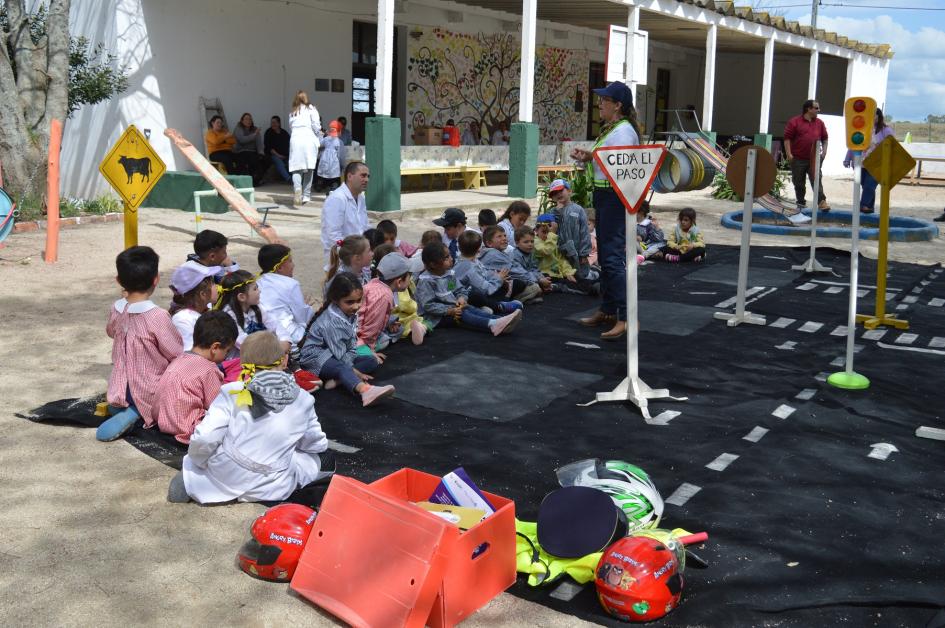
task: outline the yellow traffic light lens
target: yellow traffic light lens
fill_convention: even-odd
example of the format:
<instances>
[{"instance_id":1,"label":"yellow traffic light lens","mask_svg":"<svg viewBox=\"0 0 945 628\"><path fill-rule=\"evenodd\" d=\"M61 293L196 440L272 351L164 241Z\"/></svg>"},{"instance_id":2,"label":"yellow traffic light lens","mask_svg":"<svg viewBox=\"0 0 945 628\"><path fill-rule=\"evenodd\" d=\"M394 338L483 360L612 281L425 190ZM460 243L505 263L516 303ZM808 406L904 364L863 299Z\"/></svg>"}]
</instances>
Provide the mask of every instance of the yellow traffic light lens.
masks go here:
<instances>
[{"instance_id":1,"label":"yellow traffic light lens","mask_svg":"<svg viewBox=\"0 0 945 628\"><path fill-rule=\"evenodd\" d=\"M858 131L851 136L851 140L853 144L862 144L864 140L864 134Z\"/></svg>"},{"instance_id":2,"label":"yellow traffic light lens","mask_svg":"<svg viewBox=\"0 0 945 628\"><path fill-rule=\"evenodd\" d=\"M866 102L861 99L857 99L853 104L853 109L858 113L863 112L866 108Z\"/></svg>"},{"instance_id":3,"label":"yellow traffic light lens","mask_svg":"<svg viewBox=\"0 0 945 628\"><path fill-rule=\"evenodd\" d=\"M865 125L865 120L863 116L858 115L853 118L852 122L852 126L857 129L862 129Z\"/></svg>"}]
</instances>

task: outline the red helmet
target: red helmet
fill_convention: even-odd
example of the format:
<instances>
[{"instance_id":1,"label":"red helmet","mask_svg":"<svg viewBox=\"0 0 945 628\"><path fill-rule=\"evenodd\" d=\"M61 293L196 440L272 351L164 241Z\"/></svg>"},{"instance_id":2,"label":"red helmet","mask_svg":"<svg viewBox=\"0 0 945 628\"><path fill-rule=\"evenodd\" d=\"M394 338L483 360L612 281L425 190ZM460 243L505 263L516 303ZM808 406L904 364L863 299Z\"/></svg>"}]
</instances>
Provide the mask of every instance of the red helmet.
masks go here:
<instances>
[{"instance_id":1,"label":"red helmet","mask_svg":"<svg viewBox=\"0 0 945 628\"><path fill-rule=\"evenodd\" d=\"M281 504L271 508L255 520L251 527L251 539L244 544L238 554L239 567L245 572L253 576L272 581L285 582L291 580L306 542L310 534L316 514L311 508L296 504Z\"/></svg>"},{"instance_id":2,"label":"red helmet","mask_svg":"<svg viewBox=\"0 0 945 628\"><path fill-rule=\"evenodd\" d=\"M661 541L646 537L626 537L609 546L598 563L595 583L601 604L610 615L626 621L648 621L662 617L678 605L683 587L683 580L679 570L679 561L676 554Z\"/></svg>"}]
</instances>

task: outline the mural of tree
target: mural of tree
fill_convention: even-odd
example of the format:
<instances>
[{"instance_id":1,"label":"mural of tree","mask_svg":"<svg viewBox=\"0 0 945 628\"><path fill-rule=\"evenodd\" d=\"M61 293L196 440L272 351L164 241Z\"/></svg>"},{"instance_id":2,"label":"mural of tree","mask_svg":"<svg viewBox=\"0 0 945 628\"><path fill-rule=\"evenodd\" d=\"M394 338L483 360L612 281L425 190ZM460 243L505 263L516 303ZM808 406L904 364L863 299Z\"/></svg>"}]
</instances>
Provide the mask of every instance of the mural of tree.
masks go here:
<instances>
[{"instance_id":1,"label":"mural of tree","mask_svg":"<svg viewBox=\"0 0 945 628\"><path fill-rule=\"evenodd\" d=\"M510 123L516 120L519 106L520 44L516 36L509 33L460 34L436 28L424 32L417 28L408 45L408 65L407 70L408 112L412 127L441 126L450 118L462 126L475 119L485 132L484 139L488 140L503 122ZM542 141L558 141L563 137L581 133L586 123L583 107L575 107L577 93L587 94L588 59L586 51L542 47L536 54L535 121L539 123Z\"/></svg>"}]
</instances>

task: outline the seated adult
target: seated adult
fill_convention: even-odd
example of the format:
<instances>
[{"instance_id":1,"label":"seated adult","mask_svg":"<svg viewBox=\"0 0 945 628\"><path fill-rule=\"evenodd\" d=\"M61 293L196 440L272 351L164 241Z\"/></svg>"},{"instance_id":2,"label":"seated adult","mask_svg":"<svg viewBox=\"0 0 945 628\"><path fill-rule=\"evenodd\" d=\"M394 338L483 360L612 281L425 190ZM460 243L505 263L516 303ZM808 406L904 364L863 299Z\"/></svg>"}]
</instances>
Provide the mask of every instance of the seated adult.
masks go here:
<instances>
[{"instance_id":1,"label":"seated adult","mask_svg":"<svg viewBox=\"0 0 945 628\"><path fill-rule=\"evenodd\" d=\"M507 122L501 122L496 130L493 134L491 142L493 146L509 146L509 130Z\"/></svg>"},{"instance_id":2,"label":"seated adult","mask_svg":"<svg viewBox=\"0 0 945 628\"><path fill-rule=\"evenodd\" d=\"M233 174L237 172L236 159L232 149L236 142L236 138L226 128L224 124L223 119L220 115L214 115L210 121L210 127L205 135L205 142L207 147L207 151L210 161L222 163L226 169L228 173Z\"/></svg>"},{"instance_id":3,"label":"seated adult","mask_svg":"<svg viewBox=\"0 0 945 628\"><path fill-rule=\"evenodd\" d=\"M234 135L236 142L233 149L240 174L248 174L252 176L254 186L258 186L262 179L262 175L267 165L264 159L263 132L256 126L250 113L244 113L234 130Z\"/></svg>"},{"instance_id":4,"label":"seated adult","mask_svg":"<svg viewBox=\"0 0 945 628\"><path fill-rule=\"evenodd\" d=\"M474 120L469 122L467 130L462 133L461 140L461 145L482 145L482 140L479 122Z\"/></svg>"},{"instance_id":5,"label":"seated adult","mask_svg":"<svg viewBox=\"0 0 945 628\"><path fill-rule=\"evenodd\" d=\"M291 176L287 169L289 153L290 137L290 133L281 127L281 118L278 116L272 116L270 128L265 132L264 139L264 145L265 153L269 158L276 169L280 177L286 182L291 182Z\"/></svg>"}]
</instances>

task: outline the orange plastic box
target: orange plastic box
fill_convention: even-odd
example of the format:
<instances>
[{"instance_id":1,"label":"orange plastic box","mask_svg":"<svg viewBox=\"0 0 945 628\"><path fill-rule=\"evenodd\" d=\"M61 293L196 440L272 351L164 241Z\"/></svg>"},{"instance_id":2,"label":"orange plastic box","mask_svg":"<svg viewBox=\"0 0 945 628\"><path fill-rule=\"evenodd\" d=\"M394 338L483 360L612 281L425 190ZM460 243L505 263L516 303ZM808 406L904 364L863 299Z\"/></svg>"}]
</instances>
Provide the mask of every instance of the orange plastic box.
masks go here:
<instances>
[{"instance_id":1,"label":"orange plastic box","mask_svg":"<svg viewBox=\"0 0 945 628\"><path fill-rule=\"evenodd\" d=\"M296 592L354 626L386 627L403 626L454 626L515 582L515 549L514 502L494 494L484 493L497 512L466 532L409 502L428 500L441 478L407 468L367 485L339 475L332 480L291 585Z\"/></svg>"}]
</instances>

